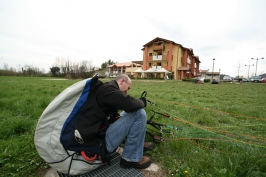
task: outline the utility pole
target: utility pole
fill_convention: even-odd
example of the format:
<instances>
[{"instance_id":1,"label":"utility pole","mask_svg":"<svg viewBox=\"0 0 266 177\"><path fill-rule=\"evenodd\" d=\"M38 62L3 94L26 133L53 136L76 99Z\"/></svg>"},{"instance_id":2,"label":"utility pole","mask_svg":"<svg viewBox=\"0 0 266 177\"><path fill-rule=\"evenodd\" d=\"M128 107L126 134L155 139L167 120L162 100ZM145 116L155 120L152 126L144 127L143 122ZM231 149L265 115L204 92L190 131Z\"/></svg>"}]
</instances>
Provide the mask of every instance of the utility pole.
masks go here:
<instances>
[{"instance_id":1,"label":"utility pole","mask_svg":"<svg viewBox=\"0 0 266 177\"><path fill-rule=\"evenodd\" d=\"M215 58L213 58L213 62L212 75L212 83L213 81L213 77L214 65Z\"/></svg>"},{"instance_id":2,"label":"utility pole","mask_svg":"<svg viewBox=\"0 0 266 177\"><path fill-rule=\"evenodd\" d=\"M254 64L250 65L251 64L247 65L244 66L248 66L248 80L249 78L249 74L250 66L254 66Z\"/></svg>"},{"instance_id":3,"label":"utility pole","mask_svg":"<svg viewBox=\"0 0 266 177\"><path fill-rule=\"evenodd\" d=\"M255 59L256 58L250 58L253 60L258 60L256 62L256 66L255 75L256 77L257 71L257 65L259 58ZM265 59L263 57L259 59Z\"/></svg>"}]
</instances>

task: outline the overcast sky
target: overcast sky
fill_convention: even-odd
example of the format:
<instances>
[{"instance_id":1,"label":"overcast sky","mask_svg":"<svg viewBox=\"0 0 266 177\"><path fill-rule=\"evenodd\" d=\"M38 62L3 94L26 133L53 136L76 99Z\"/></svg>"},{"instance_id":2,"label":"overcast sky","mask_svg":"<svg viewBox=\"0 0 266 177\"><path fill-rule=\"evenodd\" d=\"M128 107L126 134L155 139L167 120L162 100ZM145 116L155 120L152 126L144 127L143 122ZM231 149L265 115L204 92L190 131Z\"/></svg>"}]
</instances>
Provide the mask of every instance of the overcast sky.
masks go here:
<instances>
[{"instance_id":1,"label":"overcast sky","mask_svg":"<svg viewBox=\"0 0 266 177\"><path fill-rule=\"evenodd\" d=\"M257 75L266 73L266 59L259 59L266 56L266 0L167 0L163 1L147 0L71 0L47 0L43 1L33 0L0 0L0 69L6 64L10 67L29 65L43 69L47 72L54 65L56 57L67 59L78 62L85 60L91 61L96 66L100 67L102 63L110 59L116 62L143 60L142 46L157 37L171 40L187 48L193 48L194 54L201 60L200 69L212 71L214 57L214 71L221 69L221 73L237 77L239 69L240 75L248 76L248 65L255 65L250 67L250 75L254 75L257 61L250 58L259 58L257 66Z\"/></svg>"}]
</instances>

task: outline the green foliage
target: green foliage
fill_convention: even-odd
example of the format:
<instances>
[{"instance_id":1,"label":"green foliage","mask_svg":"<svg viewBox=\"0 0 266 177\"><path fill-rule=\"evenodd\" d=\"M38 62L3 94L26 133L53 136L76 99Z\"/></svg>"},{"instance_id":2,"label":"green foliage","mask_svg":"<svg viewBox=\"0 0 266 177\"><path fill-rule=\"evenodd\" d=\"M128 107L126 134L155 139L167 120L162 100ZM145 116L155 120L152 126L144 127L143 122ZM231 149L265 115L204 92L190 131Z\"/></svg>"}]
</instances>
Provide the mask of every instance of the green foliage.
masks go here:
<instances>
[{"instance_id":1,"label":"green foliage","mask_svg":"<svg viewBox=\"0 0 266 177\"><path fill-rule=\"evenodd\" d=\"M146 90L148 94L148 99L156 103L154 106L148 105L147 114L149 118L152 114L150 109L171 115L171 119L159 115L152 120L177 127L177 130L172 130L172 134L163 134L164 138L163 142L157 145L155 151L149 153L155 162L161 164L169 176L266 176L266 162L265 123L266 118L263 112L263 105L265 104L266 96L259 94L265 88L266 84L254 84L246 83L241 85L235 84L225 83L221 85L203 84L193 84L189 82L171 81L148 81L134 80L130 95L139 96L140 90ZM149 124L146 129L150 131ZM148 135L147 140L152 140ZM154 132L158 134L158 130Z\"/></svg>"},{"instance_id":2,"label":"green foliage","mask_svg":"<svg viewBox=\"0 0 266 177\"><path fill-rule=\"evenodd\" d=\"M107 63L106 62L104 63L101 64L101 69L107 68Z\"/></svg>"},{"instance_id":3,"label":"green foliage","mask_svg":"<svg viewBox=\"0 0 266 177\"><path fill-rule=\"evenodd\" d=\"M168 73L167 75L169 79L169 80L173 80L174 76L174 74L172 73Z\"/></svg>"},{"instance_id":4,"label":"green foliage","mask_svg":"<svg viewBox=\"0 0 266 177\"><path fill-rule=\"evenodd\" d=\"M51 80L51 78L30 77L0 77L0 130L0 177L13 176L38 176L35 171L40 170L48 167L38 155L33 142L35 128L38 120L43 111L48 105L61 91L78 80Z\"/></svg>"},{"instance_id":5,"label":"green foliage","mask_svg":"<svg viewBox=\"0 0 266 177\"><path fill-rule=\"evenodd\" d=\"M188 82L192 82L194 80L190 78L183 78L182 81Z\"/></svg>"},{"instance_id":6,"label":"green foliage","mask_svg":"<svg viewBox=\"0 0 266 177\"><path fill-rule=\"evenodd\" d=\"M50 71L53 76L55 76L60 72L60 68L58 67L54 67L50 68Z\"/></svg>"},{"instance_id":7,"label":"green foliage","mask_svg":"<svg viewBox=\"0 0 266 177\"><path fill-rule=\"evenodd\" d=\"M153 73L149 73L147 75L149 80L150 79L154 79L155 78L155 74Z\"/></svg>"},{"instance_id":8,"label":"green foliage","mask_svg":"<svg viewBox=\"0 0 266 177\"><path fill-rule=\"evenodd\" d=\"M107 66L114 64L116 63L110 59L109 60L101 64L101 69L103 69L107 68Z\"/></svg>"},{"instance_id":9,"label":"green foliage","mask_svg":"<svg viewBox=\"0 0 266 177\"><path fill-rule=\"evenodd\" d=\"M164 141L156 145L155 150L147 154L152 156L154 162L160 164L169 176L266 176L266 149L265 104L266 96L262 93L265 88L266 84L254 84L250 83L236 84L225 83L216 85L210 84L194 84L187 82L168 80L163 80L133 79L130 94L135 97L139 97L144 90L148 92L147 99L155 102L155 105L148 105L146 109L148 119L152 114L152 110L171 115L171 119L163 116L156 115L153 120L162 123L176 127L177 129L165 128L163 133ZM80 80L55 80L51 78L23 77L0 77L0 142L0 176L39 176L39 172L49 167L38 155L33 142L35 127L40 116L49 103L62 91ZM160 134L162 132L147 125L147 130ZM103 82L110 81L110 78L101 79ZM151 137L147 136L150 141Z\"/></svg>"},{"instance_id":10,"label":"green foliage","mask_svg":"<svg viewBox=\"0 0 266 177\"><path fill-rule=\"evenodd\" d=\"M212 80L210 79L204 79L204 82L210 82Z\"/></svg>"}]
</instances>

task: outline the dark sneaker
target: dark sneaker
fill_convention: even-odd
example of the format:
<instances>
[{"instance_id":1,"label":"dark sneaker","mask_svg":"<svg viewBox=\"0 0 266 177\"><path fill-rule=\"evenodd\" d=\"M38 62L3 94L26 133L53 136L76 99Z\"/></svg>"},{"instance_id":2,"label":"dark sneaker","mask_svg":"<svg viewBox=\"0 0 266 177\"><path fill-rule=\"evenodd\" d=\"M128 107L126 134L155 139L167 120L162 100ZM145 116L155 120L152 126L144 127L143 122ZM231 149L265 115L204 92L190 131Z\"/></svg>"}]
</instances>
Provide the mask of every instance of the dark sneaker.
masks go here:
<instances>
[{"instance_id":1,"label":"dark sneaker","mask_svg":"<svg viewBox=\"0 0 266 177\"><path fill-rule=\"evenodd\" d=\"M143 169L149 167L151 164L151 158L146 156L143 156L142 160L139 162L131 162L127 161L122 158L121 158L120 162L120 166L123 168L130 168Z\"/></svg>"},{"instance_id":2,"label":"dark sneaker","mask_svg":"<svg viewBox=\"0 0 266 177\"><path fill-rule=\"evenodd\" d=\"M153 150L155 146L156 145L152 142L144 142L144 151L146 151Z\"/></svg>"}]
</instances>

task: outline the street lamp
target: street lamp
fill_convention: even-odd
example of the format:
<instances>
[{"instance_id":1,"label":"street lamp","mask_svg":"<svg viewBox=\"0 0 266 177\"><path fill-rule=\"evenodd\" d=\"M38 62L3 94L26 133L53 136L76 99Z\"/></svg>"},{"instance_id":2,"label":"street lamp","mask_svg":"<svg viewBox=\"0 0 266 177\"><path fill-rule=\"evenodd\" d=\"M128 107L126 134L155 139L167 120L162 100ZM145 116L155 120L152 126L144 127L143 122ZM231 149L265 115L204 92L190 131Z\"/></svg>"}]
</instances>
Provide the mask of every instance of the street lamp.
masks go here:
<instances>
[{"instance_id":1,"label":"street lamp","mask_svg":"<svg viewBox=\"0 0 266 177\"><path fill-rule=\"evenodd\" d=\"M249 80L249 76L250 64L248 65L246 65L244 66L248 66L248 78ZM254 64L253 64L250 66L254 66Z\"/></svg>"},{"instance_id":2,"label":"street lamp","mask_svg":"<svg viewBox=\"0 0 266 177\"><path fill-rule=\"evenodd\" d=\"M213 81L213 77L214 65L215 58L213 58L213 62L212 75L212 83Z\"/></svg>"},{"instance_id":3,"label":"street lamp","mask_svg":"<svg viewBox=\"0 0 266 177\"><path fill-rule=\"evenodd\" d=\"M256 66L255 75L256 77L257 71L257 65L259 58L255 59L256 58L251 58L253 61L253 59L258 61L256 61ZM259 59L263 59L265 58L261 58Z\"/></svg>"},{"instance_id":4,"label":"street lamp","mask_svg":"<svg viewBox=\"0 0 266 177\"><path fill-rule=\"evenodd\" d=\"M240 83L239 73L240 65L239 63L238 70L238 80Z\"/></svg>"}]
</instances>

